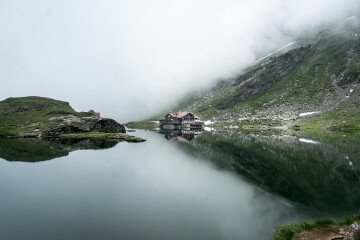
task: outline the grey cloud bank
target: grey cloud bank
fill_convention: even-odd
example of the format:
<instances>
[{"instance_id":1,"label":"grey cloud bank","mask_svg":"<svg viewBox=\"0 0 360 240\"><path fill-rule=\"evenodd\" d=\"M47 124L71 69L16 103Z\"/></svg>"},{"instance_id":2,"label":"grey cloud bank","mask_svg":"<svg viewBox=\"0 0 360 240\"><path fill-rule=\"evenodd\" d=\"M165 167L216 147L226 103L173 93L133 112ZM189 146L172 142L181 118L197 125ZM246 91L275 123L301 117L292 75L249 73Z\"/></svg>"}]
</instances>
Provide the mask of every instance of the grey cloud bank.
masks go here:
<instances>
[{"instance_id":1,"label":"grey cloud bank","mask_svg":"<svg viewBox=\"0 0 360 240\"><path fill-rule=\"evenodd\" d=\"M360 9L360 0L321 0L317 1L273 0L269 1L263 0L242 1L226 0L192 1L188 0L178 1L155 0L151 1L94 1L25 1L0 1L0 78L1 84L0 99L10 97L36 95L69 101L76 110L96 109L106 116L115 118L122 122L144 118L162 109L194 89L209 85L219 78L230 76L240 71L260 57L290 42L301 33L325 24L344 19L358 13Z\"/></svg>"}]
</instances>

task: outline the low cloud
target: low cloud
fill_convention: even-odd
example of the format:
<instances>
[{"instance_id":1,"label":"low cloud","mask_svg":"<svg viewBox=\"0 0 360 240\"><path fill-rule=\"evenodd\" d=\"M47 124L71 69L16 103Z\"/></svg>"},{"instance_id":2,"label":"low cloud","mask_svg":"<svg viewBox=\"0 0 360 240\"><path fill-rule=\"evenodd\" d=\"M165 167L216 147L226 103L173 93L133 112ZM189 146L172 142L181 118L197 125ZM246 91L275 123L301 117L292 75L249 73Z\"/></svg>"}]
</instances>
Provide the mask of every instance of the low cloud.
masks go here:
<instances>
[{"instance_id":1,"label":"low cloud","mask_svg":"<svg viewBox=\"0 0 360 240\"><path fill-rule=\"evenodd\" d=\"M1 85L0 98L34 95L44 96L69 101L76 110L96 109L106 116L113 117L122 122L144 118L168 106L190 91L212 84L217 79L230 76L237 73L260 57L290 42L299 34L325 24L343 20L359 12L360 4L358 0L321 0L317 1L303 0L256 0L246 1L224 0L192 1L188 0L178 1L155 0L151 1L117 1L113 0L101 1L90 0L84 1L31 1L20 0L0 2L0 73Z\"/></svg>"}]
</instances>

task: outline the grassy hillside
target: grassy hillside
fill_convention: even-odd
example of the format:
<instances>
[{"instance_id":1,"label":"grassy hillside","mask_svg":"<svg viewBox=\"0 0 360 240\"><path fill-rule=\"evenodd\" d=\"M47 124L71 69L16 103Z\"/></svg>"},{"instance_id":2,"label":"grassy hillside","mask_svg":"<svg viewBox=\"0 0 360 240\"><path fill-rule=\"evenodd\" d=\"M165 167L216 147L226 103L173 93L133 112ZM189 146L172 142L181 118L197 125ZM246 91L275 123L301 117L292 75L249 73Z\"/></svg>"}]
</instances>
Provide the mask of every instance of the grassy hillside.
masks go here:
<instances>
[{"instance_id":1,"label":"grassy hillside","mask_svg":"<svg viewBox=\"0 0 360 240\"><path fill-rule=\"evenodd\" d=\"M356 130L360 129L360 88L358 87L353 90L351 97L347 98L341 102L332 109L312 119L301 121L303 122L297 123L302 125L304 129L310 130L313 129L325 129L345 131L349 131Z\"/></svg>"},{"instance_id":2,"label":"grassy hillside","mask_svg":"<svg viewBox=\"0 0 360 240\"><path fill-rule=\"evenodd\" d=\"M220 122L238 122L244 120L254 121L265 120L279 120L290 123L307 120L306 127L322 127L359 129L360 124L359 117L360 113L359 102L360 62L360 24L348 24L339 31L325 30L312 36L297 40L293 47L286 52L275 57L268 58L250 67L242 73L226 81L222 81L208 91L195 94L191 97L185 99L170 111L189 111L194 112L204 119L210 119ZM309 115L303 118L303 113L318 112L317 115ZM320 117L315 121L309 121L309 116L315 116Z\"/></svg>"},{"instance_id":3,"label":"grassy hillside","mask_svg":"<svg viewBox=\"0 0 360 240\"><path fill-rule=\"evenodd\" d=\"M37 129L45 128L49 123L48 118L72 114L73 115L79 117L89 116L91 114L83 112L78 113L70 106L68 102L65 102L48 98L38 97L21 97L19 98L8 98L0 102L0 135L4 136L11 135L15 135L19 133Z\"/></svg>"}]
</instances>

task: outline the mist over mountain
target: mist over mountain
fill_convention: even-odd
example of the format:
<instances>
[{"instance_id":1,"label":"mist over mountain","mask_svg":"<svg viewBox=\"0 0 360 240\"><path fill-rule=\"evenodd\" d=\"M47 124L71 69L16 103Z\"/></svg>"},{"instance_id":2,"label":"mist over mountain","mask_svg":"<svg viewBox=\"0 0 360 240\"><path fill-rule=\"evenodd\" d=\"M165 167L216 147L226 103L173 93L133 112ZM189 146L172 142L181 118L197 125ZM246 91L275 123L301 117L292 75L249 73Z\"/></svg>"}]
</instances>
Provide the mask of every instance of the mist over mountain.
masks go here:
<instances>
[{"instance_id":1,"label":"mist over mountain","mask_svg":"<svg viewBox=\"0 0 360 240\"><path fill-rule=\"evenodd\" d=\"M29 2L21 1L4 1L0 3L0 73L1 85L0 98L38 95L72 102L76 111L94 109L107 116L123 121L143 119L175 103L185 95L195 90L208 87L221 78L226 78L236 75L262 57L292 42L300 36L314 31L320 27L347 19L360 11L360 3L356 0L337 1L333 0L309 1L261 0L247 1L221 0L203 1L186 1L177 2L161 0L151 1L78 1L52 1L38 0Z\"/></svg>"},{"instance_id":2,"label":"mist over mountain","mask_svg":"<svg viewBox=\"0 0 360 240\"><path fill-rule=\"evenodd\" d=\"M214 122L231 122L238 125L245 121L255 122L281 121L281 124L305 120L314 119L306 123L309 127L359 129L359 121L360 113L359 109L360 91L358 86L360 82L360 20L356 17L351 17L343 22L328 26L314 33L303 36L257 61L251 66L239 74L219 82L211 88L189 95L172 108L171 111L189 111L197 113L204 119Z\"/></svg>"}]
</instances>

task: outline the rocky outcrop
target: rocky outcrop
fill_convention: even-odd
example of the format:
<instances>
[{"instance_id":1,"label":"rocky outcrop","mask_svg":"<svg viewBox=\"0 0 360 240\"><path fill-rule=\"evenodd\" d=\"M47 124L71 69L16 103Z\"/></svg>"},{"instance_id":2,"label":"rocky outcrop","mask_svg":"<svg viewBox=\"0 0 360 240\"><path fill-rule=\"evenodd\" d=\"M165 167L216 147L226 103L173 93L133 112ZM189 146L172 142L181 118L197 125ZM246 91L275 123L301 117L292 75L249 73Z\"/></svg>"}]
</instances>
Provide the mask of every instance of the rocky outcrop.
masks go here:
<instances>
[{"instance_id":1,"label":"rocky outcrop","mask_svg":"<svg viewBox=\"0 0 360 240\"><path fill-rule=\"evenodd\" d=\"M349 240L356 240L360 238L360 225L356 222L354 223L350 226L349 233L348 231L346 238L344 239Z\"/></svg>"},{"instance_id":2,"label":"rocky outcrop","mask_svg":"<svg viewBox=\"0 0 360 240\"><path fill-rule=\"evenodd\" d=\"M106 118L96 118L97 120L94 125L91 131L105 132L110 133L126 133L125 127L122 125L116 122L115 120Z\"/></svg>"},{"instance_id":3,"label":"rocky outcrop","mask_svg":"<svg viewBox=\"0 0 360 240\"><path fill-rule=\"evenodd\" d=\"M38 133L43 137L55 137L61 134L72 133L100 132L109 133L126 133L125 127L114 120L106 118L84 117L80 118L73 115L67 115L69 116L54 117L49 119L48 127Z\"/></svg>"}]
</instances>

